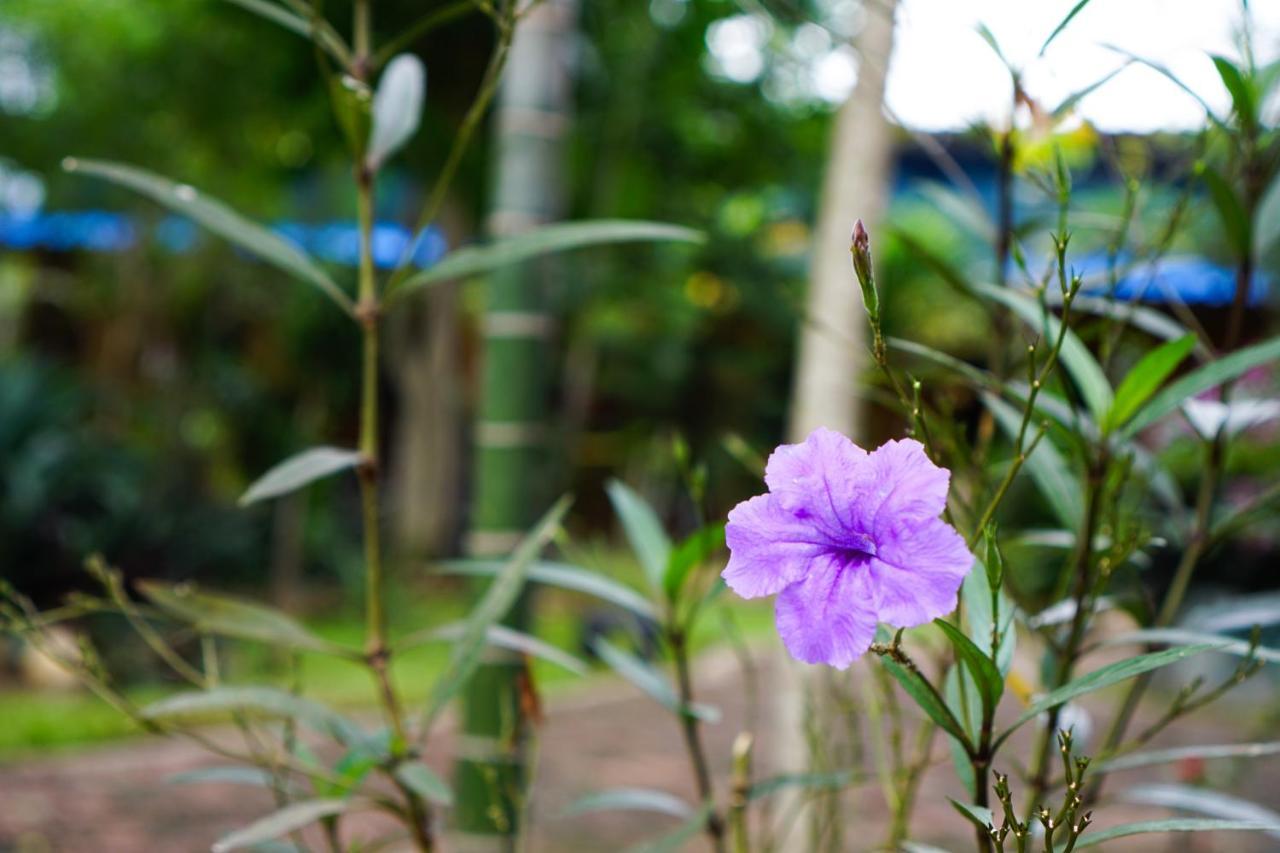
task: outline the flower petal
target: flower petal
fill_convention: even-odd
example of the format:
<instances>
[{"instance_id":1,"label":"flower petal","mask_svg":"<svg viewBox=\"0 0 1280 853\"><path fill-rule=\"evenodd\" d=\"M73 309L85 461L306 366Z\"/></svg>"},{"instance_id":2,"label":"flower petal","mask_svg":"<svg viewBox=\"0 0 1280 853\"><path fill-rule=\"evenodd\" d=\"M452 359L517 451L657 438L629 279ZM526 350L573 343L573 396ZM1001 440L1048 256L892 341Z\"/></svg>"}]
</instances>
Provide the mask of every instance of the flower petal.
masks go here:
<instances>
[{"instance_id":1,"label":"flower petal","mask_svg":"<svg viewBox=\"0 0 1280 853\"><path fill-rule=\"evenodd\" d=\"M876 617L867 585L866 559L854 562L832 555L826 555L815 563L805 578L783 590L777 598L775 611L778 631L790 654L798 660L809 663L824 663L843 670L866 652L875 634Z\"/></svg>"},{"instance_id":2,"label":"flower petal","mask_svg":"<svg viewBox=\"0 0 1280 853\"><path fill-rule=\"evenodd\" d=\"M918 440L889 440L870 454L864 476L870 478L859 514L865 519L866 531L876 535L882 524L900 524L904 520L922 520L937 517L945 508L950 476L949 470L934 465Z\"/></svg>"},{"instance_id":3,"label":"flower petal","mask_svg":"<svg viewBox=\"0 0 1280 853\"><path fill-rule=\"evenodd\" d=\"M803 516L813 519L816 527L832 542L840 542L849 529L853 511L866 476L863 469L869 454L841 433L825 428L817 428L801 444L780 445L770 456L767 465L765 479L771 493L778 496L784 506Z\"/></svg>"},{"instance_id":4,"label":"flower petal","mask_svg":"<svg viewBox=\"0 0 1280 853\"><path fill-rule=\"evenodd\" d=\"M869 562L868 581L879 620L897 627L913 627L949 613L956 608L958 588L975 561L961 536L949 525L939 519L931 518L923 522L898 525L877 541L877 556Z\"/></svg>"},{"instance_id":5,"label":"flower petal","mask_svg":"<svg viewBox=\"0 0 1280 853\"><path fill-rule=\"evenodd\" d=\"M772 595L804 577L812 560L828 549L810 523L784 507L775 495L768 494L754 497L737 505L729 514L726 529L726 542L730 552L730 559L722 575L729 587L744 599Z\"/></svg>"}]
</instances>

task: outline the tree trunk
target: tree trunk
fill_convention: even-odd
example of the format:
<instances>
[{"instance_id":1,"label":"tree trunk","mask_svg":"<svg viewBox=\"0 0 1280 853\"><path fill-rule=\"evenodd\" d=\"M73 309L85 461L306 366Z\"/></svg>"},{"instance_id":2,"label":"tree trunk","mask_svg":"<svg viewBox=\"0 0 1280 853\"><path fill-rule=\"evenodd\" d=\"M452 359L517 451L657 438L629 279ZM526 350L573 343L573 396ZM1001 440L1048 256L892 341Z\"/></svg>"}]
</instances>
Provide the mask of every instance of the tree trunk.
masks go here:
<instances>
[{"instance_id":1,"label":"tree trunk","mask_svg":"<svg viewBox=\"0 0 1280 853\"><path fill-rule=\"evenodd\" d=\"M887 205L893 133L883 110L885 85L892 45L897 0L864 0L865 24L853 40L860 64L855 89L837 113L827 161L810 268L809 287L794 376L788 433L790 441L801 441L819 425L842 432L857 441L864 439L859 387L866 365L866 318L851 263L851 230L860 217L873 232ZM781 765L792 766L797 756L807 755L807 764L815 771L827 770L857 749L856 742L828 743L805 735L815 731L829 737L846 729L841 717L849 713L847 696L842 698L821 668L803 667L789 689L778 690L777 718L789 724L779 741ZM836 793L812 800L800 814L807 850L839 850L844 842L838 828L848 824L848 801ZM778 813L789 813L791 803L780 803Z\"/></svg>"},{"instance_id":2,"label":"tree trunk","mask_svg":"<svg viewBox=\"0 0 1280 853\"><path fill-rule=\"evenodd\" d=\"M829 151L811 261L808 294L794 376L789 428L790 439L799 442L815 428L823 425L857 438L861 427L858 387L865 362L865 335L866 321L850 258L851 230L860 217L873 232L886 207L892 142L891 128L883 112L885 81L893 39L893 20L898 0L868 0L864 4L865 24L853 41L859 58L857 83L851 95L838 112Z\"/></svg>"},{"instance_id":3,"label":"tree trunk","mask_svg":"<svg viewBox=\"0 0 1280 853\"><path fill-rule=\"evenodd\" d=\"M505 556L548 505L546 427L548 403L549 341L554 327L545 294L555 263L547 260L504 270L490 277L484 321L484 360L478 416L474 434L473 500L467 551L477 557ZM563 205L563 164L572 93L571 51L577 9L575 0L543 0L519 25L495 114L496 176L488 230L496 237L508 236L557 219ZM525 784L522 746L528 736L531 690L523 660L518 655L493 653L476 674L464 695L463 734L455 765L457 848L468 850L513 850L519 830ZM520 602L508 620L518 627L528 621L528 601Z\"/></svg>"}]
</instances>

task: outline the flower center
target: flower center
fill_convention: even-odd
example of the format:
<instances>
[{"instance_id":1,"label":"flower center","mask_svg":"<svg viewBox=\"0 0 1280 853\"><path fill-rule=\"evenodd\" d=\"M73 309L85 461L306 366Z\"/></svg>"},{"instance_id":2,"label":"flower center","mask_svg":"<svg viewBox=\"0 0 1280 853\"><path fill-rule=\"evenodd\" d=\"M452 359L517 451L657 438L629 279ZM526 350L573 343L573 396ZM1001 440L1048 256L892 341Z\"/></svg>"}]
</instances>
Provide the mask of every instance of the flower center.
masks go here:
<instances>
[{"instance_id":1,"label":"flower center","mask_svg":"<svg viewBox=\"0 0 1280 853\"><path fill-rule=\"evenodd\" d=\"M860 562L870 557L875 557L877 553L875 542L871 537L864 534L852 532L845 532L839 550L843 558L850 562Z\"/></svg>"}]
</instances>

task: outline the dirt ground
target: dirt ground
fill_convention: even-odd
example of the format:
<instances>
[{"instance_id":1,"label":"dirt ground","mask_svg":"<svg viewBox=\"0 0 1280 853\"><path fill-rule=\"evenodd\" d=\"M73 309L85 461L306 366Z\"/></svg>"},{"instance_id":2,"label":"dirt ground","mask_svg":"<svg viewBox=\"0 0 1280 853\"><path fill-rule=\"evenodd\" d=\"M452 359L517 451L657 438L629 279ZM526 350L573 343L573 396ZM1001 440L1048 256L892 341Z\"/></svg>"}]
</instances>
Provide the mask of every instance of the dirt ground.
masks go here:
<instances>
[{"instance_id":1,"label":"dirt ground","mask_svg":"<svg viewBox=\"0 0 1280 853\"><path fill-rule=\"evenodd\" d=\"M0 766L0 853L191 853L208 850L215 839L272 809L261 789L224 784L174 785L165 782L170 775L214 763L192 744L168 740L143 738L64 756ZM548 704L537 756L537 800L531 804L530 851L617 851L675 828L677 820L657 814L612 812L565 819L564 808L585 792L618 786L656 787L692 799L689 766L673 719L627 685L594 682L580 690L554 697ZM760 652L754 679L744 679L741 665L728 653L712 653L698 662L704 699L722 707L724 720L706 730L708 749L724 792L732 741L751 715L757 722L757 776L803 766L803 742L783 743L770 732L795 731L795 725L779 725L780 703L772 700L796 674L769 653ZM934 767L926 776L913 823L915 839L952 851L973 849L971 830L946 803L946 794L959 796L945 744L939 738L933 748ZM1139 836L1095 849L1195 853L1280 850L1280 842L1251 833L1199 834L1176 836ZM840 806L847 850L875 851L884 834L887 814L876 785L872 782L853 788ZM1274 808L1280 804L1280 759L1256 759L1217 770L1233 791ZM1215 719L1191 719L1163 744L1237 742L1261 736L1219 712ZM1113 795L1138 782L1176 782L1189 771L1185 766L1167 766L1115 775L1108 790ZM1162 810L1104 803L1097 810L1095 827L1168 815ZM445 776L452 745L447 731L429 747L427 761ZM799 829L786 835L776 849L801 852L810 846ZM356 818L347 826L352 839L369 827ZM443 850L462 850L466 845L446 836ZM699 839L687 845L689 850L707 849ZM754 700L743 683L757 684Z\"/></svg>"}]
</instances>

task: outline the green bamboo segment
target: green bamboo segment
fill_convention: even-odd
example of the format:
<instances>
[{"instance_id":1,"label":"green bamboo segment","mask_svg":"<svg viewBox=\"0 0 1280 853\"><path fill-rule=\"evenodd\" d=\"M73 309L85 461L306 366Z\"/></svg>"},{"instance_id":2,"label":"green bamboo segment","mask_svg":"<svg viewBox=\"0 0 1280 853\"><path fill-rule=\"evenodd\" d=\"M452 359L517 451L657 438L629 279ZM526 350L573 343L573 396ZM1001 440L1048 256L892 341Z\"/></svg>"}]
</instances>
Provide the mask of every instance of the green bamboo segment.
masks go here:
<instances>
[{"instance_id":1,"label":"green bamboo segment","mask_svg":"<svg viewBox=\"0 0 1280 853\"><path fill-rule=\"evenodd\" d=\"M551 321L545 296L556 262L544 259L504 269L490 276L487 289L482 383L474 433L473 487L468 550L472 557L496 557L509 553L519 535L541 515L550 499L546 435ZM560 218L564 144L572 86L567 61L576 13L574 0L546 0L520 22L495 113L496 179L488 229L495 238L511 236ZM468 850L509 850L516 844L525 782L523 747L528 734L529 695L523 662L513 653L493 650L472 679L463 697L462 745L454 766L454 788L457 794L455 825ZM522 598L505 621L514 628L527 628L529 601Z\"/></svg>"}]
</instances>

